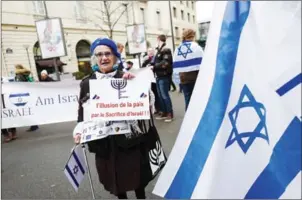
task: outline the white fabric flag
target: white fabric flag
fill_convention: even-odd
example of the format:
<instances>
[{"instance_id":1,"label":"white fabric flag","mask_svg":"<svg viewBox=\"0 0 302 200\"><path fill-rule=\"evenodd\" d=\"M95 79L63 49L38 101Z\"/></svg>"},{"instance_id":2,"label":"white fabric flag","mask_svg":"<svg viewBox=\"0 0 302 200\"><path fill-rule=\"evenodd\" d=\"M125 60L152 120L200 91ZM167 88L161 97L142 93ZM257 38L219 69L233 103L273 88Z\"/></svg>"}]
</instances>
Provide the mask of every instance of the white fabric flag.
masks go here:
<instances>
[{"instance_id":1,"label":"white fabric flag","mask_svg":"<svg viewBox=\"0 0 302 200\"><path fill-rule=\"evenodd\" d=\"M84 153L82 147L79 145L78 145L74 148L73 148L69 159L65 167L64 172L67 178L75 190L76 191L78 191L78 189L85 176L86 171L87 167L85 160Z\"/></svg>"},{"instance_id":2,"label":"white fabric flag","mask_svg":"<svg viewBox=\"0 0 302 200\"><path fill-rule=\"evenodd\" d=\"M301 66L301 2L259 1L229 1L216 3L204 57L192 97L177 139L167 163L158 180L153 193L166 198L199 199L258 199L301 198L301 121L289 107L285 105L277 91L276 82L286 70L296 66Z\"/></svg>"},{"instance_id":3,"label":"white fabric flag","mask_svg":"<svg viewBox=\"0 0 302 200\"><path fill-rule=\"evenodd\" d=\"M175 49L175 51L173 57L173 73L186 72L194 71L199 70L201 62L202 62L203 55L204 53L202 47L197 44L196 42L186 41L182 43Z\"/></svg>"}]
</instances>

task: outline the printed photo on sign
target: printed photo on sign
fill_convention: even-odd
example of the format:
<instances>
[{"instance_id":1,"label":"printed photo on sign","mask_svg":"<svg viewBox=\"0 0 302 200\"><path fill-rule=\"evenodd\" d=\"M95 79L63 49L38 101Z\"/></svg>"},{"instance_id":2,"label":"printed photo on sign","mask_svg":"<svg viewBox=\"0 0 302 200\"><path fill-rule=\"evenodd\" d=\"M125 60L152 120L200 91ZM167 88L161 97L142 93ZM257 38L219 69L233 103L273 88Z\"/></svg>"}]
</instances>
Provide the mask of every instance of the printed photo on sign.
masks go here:
<instances>
[{"instance_id":1,"label":"printed photo on sign","mask_svg":"<svg viewBox=\"0 0 302 200\"><path fill-rule=\"evenodd\" d=\"M43 59L49 58L53 58L65 56L67 55L66 50L61 20L60 18L52 18L50 19L36 21L36 28L39 41L39 43Z\"/></svg>"},{"instance_id":2,"label":"printed photo on sign","mask_svg":"<svg viewBox=\"0 0 302 200\"><path fill-rule=\"evenodd\" d=\"M143 24L137 24L135 25L131 25L126 27L127 33L128 44L129 52L130 54L134 54L144 52L148 51L147 50L147 45L145 35L145 25Z\"/></svg>"}]
</instances>

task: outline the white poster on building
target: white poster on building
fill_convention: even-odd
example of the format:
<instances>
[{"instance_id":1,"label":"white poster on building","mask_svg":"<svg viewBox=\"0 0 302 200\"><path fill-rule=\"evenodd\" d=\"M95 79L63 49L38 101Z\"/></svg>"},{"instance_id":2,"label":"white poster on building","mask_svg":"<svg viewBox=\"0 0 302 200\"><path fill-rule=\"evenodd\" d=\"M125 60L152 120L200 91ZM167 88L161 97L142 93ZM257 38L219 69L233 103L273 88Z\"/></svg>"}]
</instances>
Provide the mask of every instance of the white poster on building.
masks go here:
<instances>
[{"instance_id":1,"label":"white poster on building","mask_svg":"<svg viewBox=\"0 0 302 200\"><path fill-rule=\"evenodd\" d=\"M1 128L20 127L34 125L57 123L62 122L75 121L77 118L79 88L79 81L66 81L62 82L47 82L43 83L19 82L2 83L1 106L1 121L2 119Z\"/></svg>"},{"instance_id":2,"label":"white poster on building","mask_svg":"<svg viewBox=\"0 0 302 200\"><path fill-rule=\"evenodd\" d=\"M129 51L130 54L135 54L145 52L147 51L147 46L145 34L145 25L143 24L134 24L136 25L131 25L126 27L127 32L127 36Z\"/></svg>"},{"instance_id":3,"label":"white poster on building","mask_svg":"<svg viewBox=\"0 0 302 200\"><path fill-rule=\"evenodd\" d=\"M50 18L52 19L40 20L35 22L36 24L36 29L39 41L42 57L43 59L60 57L65 56L67 55L66 50L66 49L63 30L61 20L60 18Z\"/></svg>"}]
</instances>

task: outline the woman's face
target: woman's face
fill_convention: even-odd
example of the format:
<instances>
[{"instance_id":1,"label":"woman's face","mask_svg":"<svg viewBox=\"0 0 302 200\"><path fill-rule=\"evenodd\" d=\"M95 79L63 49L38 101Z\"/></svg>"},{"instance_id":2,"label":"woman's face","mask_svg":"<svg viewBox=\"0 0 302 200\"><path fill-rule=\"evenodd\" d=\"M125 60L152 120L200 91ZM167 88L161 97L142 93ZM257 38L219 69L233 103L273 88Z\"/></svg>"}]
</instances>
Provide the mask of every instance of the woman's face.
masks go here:
<instances>
[{"instance_id":1,"label":"woman's face","mask_svg":"<svg viewBox=\"0 0 302 200\"><path fill-rule=\"evenodd\" d=\"M95 55L97 59L97 63L101 72L105 73L112 72L113 70L113 65L115 64L116 60L116 59L110 48L106 46L102 45L95 47Z\"/></svg>"}]
</instances>

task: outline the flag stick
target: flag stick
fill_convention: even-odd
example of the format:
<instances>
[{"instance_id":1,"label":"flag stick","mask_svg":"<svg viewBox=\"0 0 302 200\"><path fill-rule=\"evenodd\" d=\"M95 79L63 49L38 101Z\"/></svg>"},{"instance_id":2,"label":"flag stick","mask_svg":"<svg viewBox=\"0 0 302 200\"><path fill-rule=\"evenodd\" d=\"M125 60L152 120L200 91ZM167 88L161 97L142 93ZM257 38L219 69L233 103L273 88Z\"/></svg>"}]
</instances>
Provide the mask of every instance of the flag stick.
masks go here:
<instances>
[{"instance_id":1,"label":"flag stick","mask_svg":"<svg viewBox=\"0 0 302 200\"><path fill-rule=\"evenodd\" d=\"M91 189L93 199L95 199L95 197L93 185L91 177L90 170L87 157L86 152L85 144L82 144L83 152L84 152L85 160L88 171L88 175Z\"/></svg>"}]
</instances>

